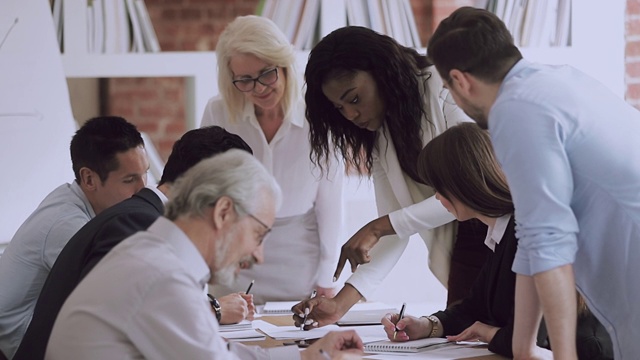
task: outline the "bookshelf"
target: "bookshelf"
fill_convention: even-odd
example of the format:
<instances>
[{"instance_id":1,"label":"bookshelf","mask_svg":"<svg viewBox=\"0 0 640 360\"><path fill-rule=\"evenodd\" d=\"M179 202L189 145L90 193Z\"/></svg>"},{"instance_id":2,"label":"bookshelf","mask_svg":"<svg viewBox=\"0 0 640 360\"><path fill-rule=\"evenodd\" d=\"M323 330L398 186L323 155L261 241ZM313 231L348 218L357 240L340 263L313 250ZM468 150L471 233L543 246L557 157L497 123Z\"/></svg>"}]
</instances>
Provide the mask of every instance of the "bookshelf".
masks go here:
<instances>
[{"instance_id":1,"label":"bookshelf","mask_svg":"<svg viewBox=\"0 0 640 360\"><path fill-rule=\"evenodd\" d=\"M624 32L626 2L622 0L612 0L605 2L590 0L572 0L570 4L570 40L568 45L555 46L539 43L534 46L526 46L521 43L519 47L526 60L550 64L569 64L596 78L621 97L624 97L625 89L625 30ZM510 2L516 0L490 0L484 5L489 7L492 3L501 3ZM560 4L563 0L549 1L548 3ZM547 34L547 30L542 30Z\"/></svg>"}]
</instances>

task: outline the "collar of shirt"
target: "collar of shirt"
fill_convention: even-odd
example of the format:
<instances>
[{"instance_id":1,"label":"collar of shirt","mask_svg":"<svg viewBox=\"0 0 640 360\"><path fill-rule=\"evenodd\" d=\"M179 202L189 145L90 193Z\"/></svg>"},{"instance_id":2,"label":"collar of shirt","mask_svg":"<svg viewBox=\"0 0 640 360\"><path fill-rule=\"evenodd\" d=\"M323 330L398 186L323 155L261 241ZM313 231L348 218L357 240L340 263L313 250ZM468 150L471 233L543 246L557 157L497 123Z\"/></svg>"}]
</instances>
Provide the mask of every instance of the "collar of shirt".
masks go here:
<instances>
[{"instance_id":1,"label":"collar of shirt","mask_svg":"<svg viewBox=\"0 0 640 360\"><path fill-rule=\"evenodd\" d=\"M165 206L168 201L168 199L166 195L155 186L147 186L147 188L155 193L160 199Z\"/></svg>"},{"instance_id":2,"label":"collar of shirt","mask_svg":"<svg viewBox=\"0 0 640 360\"><path fill-rule=\"evenodd\" d=\"M291 107L289 114L285 116L284 121L301 128L304 126L305 116L292 116L292 114L296 114L300 111L299 107L303 106L303 102L299 101L294 101ZM242 116L242 121L252 121L256 123L254 124L259 126L257 119L255 115L255 108L253 103L246 100ZM304 111L301 113L304 114Z\"/></svg>"},{"instance_id":3,"label":"collar of shirt","mask_svg":"<svg viewBox=\"0 0 640 360\"><path fill-rule=\"evenodd\" d=\"M193 243L182 230L171 221L161 215L148 229L149 232L165 240L174 250L175 255L179 259L186 271L197 280L202 287L207 284L211 277L209 268L202 255L197 249Z\"/></svg>"},{"instance_id":4,"label":"collar of shirt","mask_svg":"<svg viewBox=\"0 0 640 360\"><path fill-rule=\"evenodd\" d=\"M496 244L499 244L504 235L505 232L511 217L511 213L500 217L496 219L494 226L488 228L487 235L485 239L485 245L495 252L495 248Z\"/></svg>"},{"instance_id":5,"label":"collar of shirt","mask_svg":"<svg viewBox=\"0 0 640 360\"><path fill-rule=\"evenodd\" d=\"M96 215L92 205L91 204L86 195L78 183L74 180L70 182L70 188L72 192L82 200L85 205L90 218L94 218Z\"/></svg>"}]
</instances>

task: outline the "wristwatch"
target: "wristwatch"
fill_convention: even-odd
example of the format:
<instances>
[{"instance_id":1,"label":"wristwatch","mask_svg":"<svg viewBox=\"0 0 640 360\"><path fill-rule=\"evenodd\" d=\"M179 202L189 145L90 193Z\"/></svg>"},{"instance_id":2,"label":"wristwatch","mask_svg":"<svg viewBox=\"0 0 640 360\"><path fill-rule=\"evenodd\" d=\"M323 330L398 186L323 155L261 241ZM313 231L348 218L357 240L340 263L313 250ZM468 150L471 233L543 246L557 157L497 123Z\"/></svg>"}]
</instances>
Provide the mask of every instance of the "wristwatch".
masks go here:
<instances>
[{"instance_id":1,"label":"wristwatch","mask_svg":"<svg viewBox=\"0 0 640 360\"><path fill-rule=\"evenodd\" d=\"M221 308L220 304L216 298L209 294L206 295L209 297L209 298L211 306L215 313L217 319L219 323L221 319Z\"/></svg>"},{"instance_id":2,"label":"wristwatch","mask_svg":"<svg viewBox=\"0 0 640 360\"><path fill-rule=\"evenodd\" d=\"M432 329L430 334L429 337L436 337L437 332L438 333L440 321L439 320L436 316L431 315L426 317L432 324Z\"/></svg>"}]
</instances>

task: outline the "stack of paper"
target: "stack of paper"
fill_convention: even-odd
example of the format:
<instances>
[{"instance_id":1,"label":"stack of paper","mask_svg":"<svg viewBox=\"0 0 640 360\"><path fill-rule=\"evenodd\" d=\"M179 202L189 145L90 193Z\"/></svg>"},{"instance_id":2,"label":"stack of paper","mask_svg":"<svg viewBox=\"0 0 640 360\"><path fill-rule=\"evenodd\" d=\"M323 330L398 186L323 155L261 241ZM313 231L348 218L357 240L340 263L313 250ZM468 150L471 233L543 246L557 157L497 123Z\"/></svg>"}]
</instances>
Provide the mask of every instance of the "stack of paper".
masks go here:
<instances>
[{"instance_id":1,"label":"stack of paper","mask_svg":"<svg viewBox=\"0 0 640 360\"><path fill-rule=\"evenodd\" d=\"M264 334L257 331L253 328L251 321L244 320L236 324L220 325L219 329L221 336L230 341L248 341L263 340L266 338Z\"/></svg>"}]
</instances>

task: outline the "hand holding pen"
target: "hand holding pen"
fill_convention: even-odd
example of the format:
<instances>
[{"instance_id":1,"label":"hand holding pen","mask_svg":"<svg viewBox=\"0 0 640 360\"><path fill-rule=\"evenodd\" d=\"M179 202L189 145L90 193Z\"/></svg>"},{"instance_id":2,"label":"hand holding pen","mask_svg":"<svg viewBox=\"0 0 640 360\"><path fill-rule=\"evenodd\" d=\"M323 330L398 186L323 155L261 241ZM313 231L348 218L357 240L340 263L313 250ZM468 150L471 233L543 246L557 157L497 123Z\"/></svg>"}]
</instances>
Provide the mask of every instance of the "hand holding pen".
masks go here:
<instances>
[{"instance_id":1,"label":"hand holding pen","mask_svg":"<svg viewBox=\"0 0 640 360\"><path fill-rule=\"evenodd\" d=\"M255 280L252 280L249 285L247 289L244 293L240 292L238 293L245 301L247 305L248 312L245 318L248 320L253 320L255 315L255 309L256 311L255 305L253 301L253 295L248 294L251 290L251 289L254 284Z\"/></svg>"},{"instance_id":2,"label":"hand holding pen","mask_svg":"<svg viewBox=\"0 0 640 360\"><path fill-rule=\"evenodd\" d=\"M397 328L397 323L404 318L404 314L406 307L406 303L403 303L402 307L401 308L398 320L395 325L394 328L393 339L395 340L397 336L397 332L401 330Z\"/></svg>"},{"instance_id":3,"label":"hand holding pen","mask_svg":"<svg viewBox=\"0 0 640 360\"><path fill-rule=\"evenodd\" d=\"M307 318L310 312L310 308L308 307L306 307L304 311L304 316L301 324L300 327L301 330L304 330L304 326L309 324L306 324L307 320ZM316 298L315 297L318 292L314 289L311 294L310 299Z\"/></svg>"}]
</instances>

